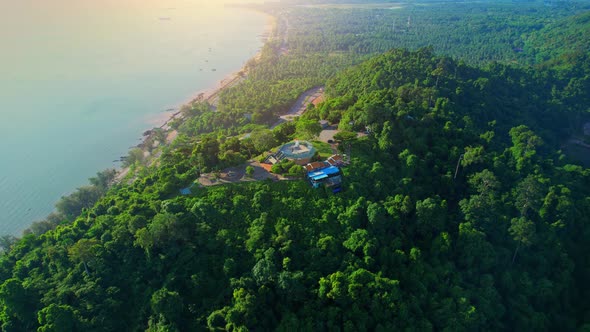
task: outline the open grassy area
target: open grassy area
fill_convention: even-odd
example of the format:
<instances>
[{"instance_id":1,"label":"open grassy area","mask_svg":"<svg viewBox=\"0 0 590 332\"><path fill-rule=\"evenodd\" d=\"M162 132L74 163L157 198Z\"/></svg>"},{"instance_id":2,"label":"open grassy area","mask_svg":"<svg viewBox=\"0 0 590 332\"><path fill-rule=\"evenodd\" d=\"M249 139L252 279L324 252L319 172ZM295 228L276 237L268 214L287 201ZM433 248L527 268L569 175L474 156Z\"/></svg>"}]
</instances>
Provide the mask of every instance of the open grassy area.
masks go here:
<instances>
[{"instance_id":1,"label":"open grassy area","mask_svg":"<svg viewBox=\"0 0 590 332\"><path fill-rule=\"evenodd\" d=\"M322 158L327 158L334 154L330 144L324 142L318 141L312 141L312 143L314 147L319 153Z\"/></svg>"}]
</instances>

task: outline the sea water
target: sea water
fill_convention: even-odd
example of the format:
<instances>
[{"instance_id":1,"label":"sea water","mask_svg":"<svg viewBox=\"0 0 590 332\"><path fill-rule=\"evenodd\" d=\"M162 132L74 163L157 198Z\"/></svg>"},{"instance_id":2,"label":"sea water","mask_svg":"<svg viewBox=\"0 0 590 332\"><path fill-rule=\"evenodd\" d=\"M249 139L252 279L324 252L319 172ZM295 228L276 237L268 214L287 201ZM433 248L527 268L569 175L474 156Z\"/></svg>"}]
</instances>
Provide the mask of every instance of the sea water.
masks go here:
<instances>
[{"instance_id":1,"label":"sea water","mask_svg":"<svg viewBox=\"0 0 590 332\"><path fill-rule=\"evenodd\" d=\"M212 87L229 74L238 70L263 46L261 36L269 18L257 12L216 5L219 1L186 0L20 0L0 2L0 234L18 235L34 221L42 219L52 211L57 200L87 183L87 179L101 170L120 166L115 160L126 154L129 148L138 144L144 131L158 125L164 111L190 99L198 91Z\"/></svg>"}]
</instances>

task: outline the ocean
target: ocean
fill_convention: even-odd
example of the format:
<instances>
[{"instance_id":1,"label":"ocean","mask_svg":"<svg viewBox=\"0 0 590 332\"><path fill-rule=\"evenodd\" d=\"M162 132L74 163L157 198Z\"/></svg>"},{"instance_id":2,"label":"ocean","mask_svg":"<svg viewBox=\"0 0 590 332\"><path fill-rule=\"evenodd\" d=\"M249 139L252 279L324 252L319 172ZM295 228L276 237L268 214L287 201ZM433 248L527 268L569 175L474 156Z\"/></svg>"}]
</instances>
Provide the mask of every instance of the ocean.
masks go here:
<instances>
[{"instance_id":1,"label":"ocean","mask_svg":"<svg viewBox=\"0 0 590 332\"><path fill-rule=\"evenodd\" d=\"M41 220L51 212L59 198L88 183L87 179L101 170L121 166L116 160L127 154L129 148L138 144L144 131L161 124L164 111L186 102L198 92L214 86L225 77L241 68L263 45L262 35L269 18L258 12L221 6L219 2L198 0L20 0L0 2L0 234L18 235L34 221Z\"/></svg>"}]
</instances>

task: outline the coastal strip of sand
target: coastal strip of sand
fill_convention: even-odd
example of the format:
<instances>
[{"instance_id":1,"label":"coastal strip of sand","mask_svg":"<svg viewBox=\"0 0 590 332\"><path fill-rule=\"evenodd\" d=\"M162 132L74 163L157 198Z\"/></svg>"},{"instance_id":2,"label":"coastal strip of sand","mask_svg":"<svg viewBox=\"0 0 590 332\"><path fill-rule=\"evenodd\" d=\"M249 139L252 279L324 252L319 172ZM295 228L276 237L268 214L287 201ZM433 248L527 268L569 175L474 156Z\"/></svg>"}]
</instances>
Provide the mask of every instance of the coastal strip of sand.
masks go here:
<instances>
[{"instance_id":1,"label":"coastal strip of sand","mask_svg":"<svg viewBox=\"0 0 590 332\"><path fill-rule=\"evenodd\" d=\"M269 14L262 12L267 18L266 24L262 33L260 36L263 42L263 46L255 56L245 62L246 64L239 70L226 76L215 85L204 90L199 91L192 95L190 99L182 103L179 107L162 112L160 116L152 118L149 122L154 124L155 128L159 128L166 131L166 140L165 144L170 144L176 137L178 133L169 126L171 122L177 119L181 119L182 114L181 110L184 105L189 105L195 102L202 101L206 101L214 107L217 105L218 99L221 92L238 84L247 77L248 71L248 63L260 59L262 53L262 49L267 42L278 36L272 36L277 23L277 19ZM137 147L147 152L147 146L146 142L152 141L151 130L147 130L141 142ZM120 168L114 181L119 182L125 178L129 172L129 167Z\"/></svg>"},{"instance_id":2,"label":"coastal strip of sand","mask_svg":"<svg viewBox=\"0 0 590 332\"><path fill-rule=\"evenodd\" d=\"M181 103L180 106L170 109L162 113L158 116L150 119L149 123L154 124L154 126L162 129L169 130L168 123L177 118L181 115L180 109L185 105L189 105L195 102L202 101L206 101L211 105L216 106L220 93L224 90L236 85L246 78L248 73L248 65L252 60L256 61L260 59L262 52L262 47L258 53L246 61L244 66L237 71L229 74L224 77L215 85L205 89L196 92L187 100ZM277 23L277 19L275 17L263 12L260 12L266 16L266 23L263 31L260 36L264 45L270 40L276 37L272 35Z\"/></svg>"}]
</instances>

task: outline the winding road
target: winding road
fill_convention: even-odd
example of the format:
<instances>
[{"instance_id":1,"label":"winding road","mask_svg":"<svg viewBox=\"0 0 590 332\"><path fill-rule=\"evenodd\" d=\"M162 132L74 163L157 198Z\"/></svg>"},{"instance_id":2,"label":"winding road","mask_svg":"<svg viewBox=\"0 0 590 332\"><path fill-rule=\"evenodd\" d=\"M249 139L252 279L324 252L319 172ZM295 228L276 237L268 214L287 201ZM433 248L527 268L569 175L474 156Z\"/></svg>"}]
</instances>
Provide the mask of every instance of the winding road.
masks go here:
<instances>
[{"instance_id":1,"label":"winding road","mask_svg":"<svg viewBox=\"0 0 590 332\"><path fill-rule=\"evenodd\" d=\"M295 120L293 119L300 116L306 111L308 105L317 99L323 97L324 93L324 86L319 86L306 91L302 94L299 97L294 104L287 113L280 116L278 121L270 127L271 131L273 129L282 123Z\"/></svg>"}]
</instances>

